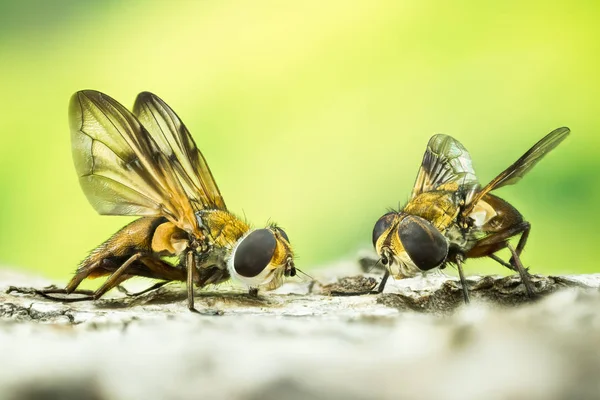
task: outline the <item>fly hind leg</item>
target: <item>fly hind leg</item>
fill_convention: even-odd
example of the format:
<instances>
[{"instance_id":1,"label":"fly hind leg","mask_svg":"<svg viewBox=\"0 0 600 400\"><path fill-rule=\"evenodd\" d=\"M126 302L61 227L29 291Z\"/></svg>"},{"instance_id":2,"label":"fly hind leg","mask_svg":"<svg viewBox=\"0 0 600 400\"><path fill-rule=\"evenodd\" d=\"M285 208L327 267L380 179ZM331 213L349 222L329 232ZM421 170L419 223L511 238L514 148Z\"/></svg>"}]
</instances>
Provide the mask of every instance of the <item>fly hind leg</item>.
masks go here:
<instances>
[{"instance_id":1,"label":"fly hind leg","mask_svg":"<svg viewBox=\"0 0 600 400\"><path fill-rule=\"evenodd\" d=\"M509 244L507 244L507 248L509 249L512 254L511 265L513 261L517 269L526 288L529 297L531 298L535 297L535 293L533 288L533 284L531 283L530 276L527 270L523 266L518 255L516 250Z\"/></svg>"},{"instance_id":2,"label":"fly hind leg","mask_svg":"<svg viewBox=\"0 0 600 400\"><path fill-rule=\"evenodd\" d=\"M129 291L124 287L120 285L116 287L118 290L124 294L129 297L137 297L150 292L158 289L164 286L169 283L171 282L169 281L161 281L141 291L133 293Z\"/></svg>"},{"instance_id":3,"label":"fly hind leg","mask_svg":"<svg viewBox=\"0 0 600 400\"><path fill-rule=\"evenodd\" d=\"M8 292L17 292L29 294L36 294L54 301L69 302L73 302L95 300L101 298L105 293L119 285L126 280L134 276L140 276L157 279L166 280L151 287L153 289L163 285L172 280L180 280L180 271L161 261L146 256L142 253L137 253L125 259L127 260L119 266L115 260L105 259L98 263L90 265L89 267L80 269L64 289L53 287L43 289L21 288L10 287ZM96 291L77 289L78 285L86 278L103 276L104 275L109 275L106 281ZM72 297L53 296L63 294L67 295L75 294L82 296Z\"/></svg>"},{"instance_id":4,"label":"fly hind leg","mask_svg":"<svg viewBox=\"0 0 600 400\"><path fill-rule=\"evenodd\" d=\"M531 226L529 222L522 221L499 232L493 233L481 240L471 249L467 255L468 258L485 257L489 257L496 261L507 268L519 273L526 290L529 297L534 297L535 294L528 270L524 268L520 260L520 256L526 244L530 232ZM494 254L498 251L507 248L511 251L512 255L508 263L503 260ZM508 240L513 237L520 234L522 234L515 250L509 245Z\"/></svg>"},{"instance_id":5,"label":"fly hind leg","mask_svg":"<svg viewBox=\"0 0 600 400\"><path fill-rule=\"evenodd\" d=\"M531 228L531 224L529 222L523 221L523 230L520 238L516 248L514 251L509 248L513 254L509 262L512 265L518 268L517 263L517 259L519 259L518 261L520 264L520 256L527 242L530 232Z\"/></svg>"},{"instance_id":6,"label":"fly hind leg","mask_svg":"<svg viewBox=\"0 0 600 400\"><path fill-rule=\"evenodd\" d=\"M528 295L531 299L535 297L535 293L528 269L524 267L520 259L520 256L527 242L531 228L530 222L523 221L519 227L522 231L519 241L515 249L506 241L506 248L508 248L511 253L511 257L508 264L508 267L518 272L525 287ZM506 266L504 261L492 254L490 257L495 260Z\"/></svg>"},{"instance_id":7,"label":"fly hind leg","mask_svg":"<svg viewBox=\"0 0 600 400\"><path fill-rule=\"evenodd\" d=\"M80 269L64 289L53 287L42 289L19 290L19 288L9 288L10 291L25 293L36 294L48 299L63 302L73 302L95 300L99 298L111 289L132 276L123 273L136 261L143 255L138 253L129 258L109 276L107 280L96 291L76 289L83 280L91 276L103 275L97 271L98 266L91 266L88 268ZM73 294L82 295L75 297L56 297L55 294L64 294L69 295ZM115 266L112 261L105 259L100 264Z\"/></svg>"},{"instance_id":8,"label":"fly hind leg","mask_svg":"<svg viewBox=\"0 0 600 400\"><path fill-rule=\"evenodd\" d=\"M184 271L176 268L162 260L141 253L137 253L132 256L113 273L108 278L99 289L93 293L93 299L99 299L107 292L116 287L126 280L134 276L140 276L155 279L160 279L164 281L159 282L147 289L135 294L130 294L130 296L138 296L160 287L174 280L183 280Z\"/></svg>"},{"instance_id":9,"label":"fly hind leg","mask_svg":"<svg viewBox=\"0 0 600 400\"><path fill-rule=\"evenodd\" d=\"M97 264L93 264L89 267L80 269L71 280L64 289L46 289L38 292L41 296L54 300L58 300L66 302L71 302L93 300L98 299L108 291L131 277L131 276L122 274L136 261L141 257L141 253L137 253L127 259L119 268L114 260L104 259ZM81 282L87 278L105 275L109 271L114 271L102 285L101 287L94 291L88 290L77 289ZM49 296L53 294L78 294L82 297L68 298Z\"/></svg>"},{"instance_id":10,"label":"fly hind leg","mask_svg":"<svg viewBox=\"0 0 600 400\"><path fill-rule=\"evenodd\" d=\"M42 289L18 287L10 287L6 293L16 292L17 293L37 295L52 300L67 302L73 302L93 300L94 291L85 289L77 289L81 282L90 277L93 278L108 275L113 271L118 270L118 265L114 259L106 258L90 263L86 263L89 259L83 262L65 288L59 288L53 285ZM56 295L69 295L72 294L79 295L74 297L53 296Z\"/></svg>"},{"instance_id":11,"label":"fly hind leg","mask_svg":"<svg viewBox=\"0 0 600 400\"><path fill-rule=\"evenodd\" d=\"M96 290L92 296L94 300L98 299L110 290L131 277L131 275L126 275L125 273L130 267L134 263L142 257L142 253L137 253L132 256L124 263L113 273L111 274L101 286L101 287Z\"/></svg>"},{"instance_id":12,"label":"fly hind leg","mask_svg":"<svg viewBox=\"0 0 600 400\"><path fill-rule=\"evenodd\" d=\"M89 275L89 272L85 271L85 273L78 272L65 288L59 288L53 285L42 289L23 287L19 287L11 286L6 292L7 294L16 293L36 295L52 300L66 302L73 302L93 300L94 292L93 290L81 289L76 289L79 284ZM67 295L74 294L80 296L72 297L56 297L55 294L62 295Z\"/></svg>"},{"instance_id":13,"label":"fly hind leg","mask_svg":"<svg viewBox=\"0 0 600 400\"><path fill-rule=\"evenodd\" d=\"M46 288L42 289L31 288L10 286L6 292L7 294L14 293L37 295L51 300L67 302L72 302L93 300L93 290L76 290L72 292L67 292L66 288L58 288L54 286L50 286ZM81 296L71 298L63 297L56 297L52 295L57 294L69 294L73 293Z\"/></svg>"}]
</instances>

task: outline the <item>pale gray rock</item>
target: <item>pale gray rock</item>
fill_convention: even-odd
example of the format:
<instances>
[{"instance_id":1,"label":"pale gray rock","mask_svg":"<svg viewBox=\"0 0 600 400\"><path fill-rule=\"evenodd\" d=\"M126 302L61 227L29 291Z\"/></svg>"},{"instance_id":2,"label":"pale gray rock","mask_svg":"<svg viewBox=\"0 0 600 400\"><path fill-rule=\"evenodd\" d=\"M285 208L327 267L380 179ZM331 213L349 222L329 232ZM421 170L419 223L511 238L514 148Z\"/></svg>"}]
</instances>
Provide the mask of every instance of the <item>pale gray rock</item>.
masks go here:
<instances>
[{"instance_id":1,"label":"pale gray rock","mask_svg":"<svg viewBox=\"0 0 600 400\"><path fill-rule=\"evenodd\" d=\"M201 314L190 313L185 306L185 292L182 286L170 285L137 298L129 298L117 292L114 298L93 302L61 303L26 294L5 293L10 285L47 284L42 279L5 273L0 274L0 399L12 399L278 399L556 399L600 397L600 274L558 277L533 277L541 297L529 302L517 277L469 277L473 303L465 307L457 280L438 274L390 282L383 295L352 295L371 290L379 281L378 275L361 275L338 281L342 268L337 267L334 274L322 270L313 282L288 283L275 292L251 299L240 289L226 285L197 294L196 305ZM356 275L359 269L346 268L349 276Z\"/></svg>"}]
</instances>

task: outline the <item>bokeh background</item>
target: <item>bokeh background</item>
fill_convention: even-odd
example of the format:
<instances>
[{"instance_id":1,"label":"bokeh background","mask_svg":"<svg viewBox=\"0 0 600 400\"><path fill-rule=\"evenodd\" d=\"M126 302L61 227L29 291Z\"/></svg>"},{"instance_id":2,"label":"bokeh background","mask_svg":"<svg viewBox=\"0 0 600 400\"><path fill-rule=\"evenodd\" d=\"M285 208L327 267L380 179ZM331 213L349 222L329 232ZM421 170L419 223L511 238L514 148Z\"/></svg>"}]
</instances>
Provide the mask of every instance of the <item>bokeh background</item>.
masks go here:
<instances>
[{"instance_id":1,"label":"bokeh background","mask_svg":"<svg viewBox=\"0 0 600 400\"><path fill-rule=\"evenodd\" d=\"M369 248L372 226L380 215L408 198L426 143L433 133L448 133L459 139L470 151L481 180L485 184L552 129L565 125L572 129L573 135L517 185L496 192L513 203L532 223L532 234L523 259L536 272L597 272L596 252L600 211L600 90L600 3L593 1L424 2L419 0L296 2L260 1L111 1L98 2L26 0L0 2L0 263L66 279L86 253L128 222L131 218L98 216L81 193L72 163L66 105L73 92L86 88L101 90L130 107L137 93L149 89L165 99L184 120L208 161L230 209L260 226L272 219L284 226L297 250L300 268L315 268L343 258L354 258L360 248ZM506 272L487 260L469 261L468 273Z\"/></svg>"}]
</instances>

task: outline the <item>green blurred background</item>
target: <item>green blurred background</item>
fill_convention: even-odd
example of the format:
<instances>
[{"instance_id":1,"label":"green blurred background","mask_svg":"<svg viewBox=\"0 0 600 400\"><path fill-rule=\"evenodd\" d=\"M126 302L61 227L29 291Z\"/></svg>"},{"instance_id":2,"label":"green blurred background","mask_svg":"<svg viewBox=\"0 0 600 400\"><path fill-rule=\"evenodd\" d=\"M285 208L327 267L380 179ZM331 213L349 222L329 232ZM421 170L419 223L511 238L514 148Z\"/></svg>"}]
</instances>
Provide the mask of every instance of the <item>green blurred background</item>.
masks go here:
<instances>
[{"instance_id":1,"label":"green blurred background","mask_svg":"<svg viewBox=\"0 0 600 400\"><path fill-rule=\"evenodd\" d=\"M481 181L485 184L550 130L566 124L574 134L517 185L497 191L532 221L532 234L523 259L536 272L597 272L595 250L600 212L599 151L600 27L597 22L600 6L596 1L529 2L517 1L496 2L348 1L269 2L197 1L93 1L0 1L0 264L41 272L65 280L88 252L131 219L96 215L80 190L71 160L67 105L72 92L87 88L104 91L130 108L138 91L155 91L182 117L207 159L230 209L260 226L271 218L285 227L299 255L298 266L309 269L343 258L354 258L360 248L370 248L372 225L386 209L407 201L427 140L434 132L454 135L469 149ZM489 261L469 261L467 272L505 272Z\"/></svg>"}]
</instances>

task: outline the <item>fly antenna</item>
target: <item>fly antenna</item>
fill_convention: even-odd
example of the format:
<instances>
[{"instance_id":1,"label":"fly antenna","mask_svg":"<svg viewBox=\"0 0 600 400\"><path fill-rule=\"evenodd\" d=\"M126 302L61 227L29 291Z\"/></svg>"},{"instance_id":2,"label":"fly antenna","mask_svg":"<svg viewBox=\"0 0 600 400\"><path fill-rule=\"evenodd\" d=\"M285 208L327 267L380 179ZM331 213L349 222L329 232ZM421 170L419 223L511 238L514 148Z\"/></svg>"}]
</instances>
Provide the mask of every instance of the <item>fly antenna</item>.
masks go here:
<instances>
[{"instance_id":1,"label":"fly antenna","mask_svg":"<svg viewBox=\"0 0 600 400\"><path fill-rule=\"evenodd\" d=\"M304 275L310 279L310 280L314 281L315 279L310 275L306 273L298 268L296 268L296 271Z\"/></svg>"},{"instance_id":2,"label":"fly antenna","mask_svg":"<svg viewBox=\"0 0 600 400\"><path fill-rule=\"evenodd\" d=\"M376 263L371 266L368 270L367 273L371 273L372 270L381 262L382 258L380 257L376 262Z\"/></svg>"}]
</instances>

